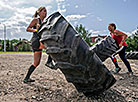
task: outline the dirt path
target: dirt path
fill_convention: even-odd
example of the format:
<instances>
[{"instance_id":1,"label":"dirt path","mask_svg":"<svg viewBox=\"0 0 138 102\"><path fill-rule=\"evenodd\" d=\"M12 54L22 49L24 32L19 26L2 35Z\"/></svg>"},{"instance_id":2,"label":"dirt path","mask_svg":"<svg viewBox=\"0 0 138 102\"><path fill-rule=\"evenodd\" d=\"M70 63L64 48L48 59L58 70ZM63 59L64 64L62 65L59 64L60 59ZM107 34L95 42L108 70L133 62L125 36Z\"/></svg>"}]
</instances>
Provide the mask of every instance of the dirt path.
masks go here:
<instances>
[{"instance_id":1,"label":"dirt path","mask_svg":"<svg viewBox=\"0 0 138 102\"><path fill-rule=\"evenodd\" d=\"M53 70L49 68L44 65L47 58L47 54L43 54L42 60L40 65L39 66L34 72L31 77L37 81L34 83L28 84L24 84L23 82L24 76L25 76L29 66L32 64L33 58L33 53L0 53L0 102L138 102L138 60L129 60L133 68L134 74L134 76L130 76L126 73L127 71L126 67L125 66L122 62L119 62L120 67L122 67L120 74L114 75L117 80L116 84L111 88L102 94L98 96L89 97L85 97L82 93L78 93L74 86L70 83L67 82L64 76L60 70ZM107 59L104 63L111 72L114 68L114 66L110 59Z\"/></svg>"}]
</instances>

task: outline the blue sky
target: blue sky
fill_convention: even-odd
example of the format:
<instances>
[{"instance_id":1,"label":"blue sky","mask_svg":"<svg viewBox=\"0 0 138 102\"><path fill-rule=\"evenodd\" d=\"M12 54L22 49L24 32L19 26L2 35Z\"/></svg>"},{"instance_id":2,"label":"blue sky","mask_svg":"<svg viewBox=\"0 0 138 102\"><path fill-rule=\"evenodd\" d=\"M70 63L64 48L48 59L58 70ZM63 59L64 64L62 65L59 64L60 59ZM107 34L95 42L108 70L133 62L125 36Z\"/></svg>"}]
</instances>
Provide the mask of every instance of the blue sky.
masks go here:
<instances>
[{"instance_id":1,"label":"blue sky","mask_svg":"<svg viewBox=\"0 0 138 102\"><path fill-rule=\"evenodd\" d=\"M44 6L47 8L48 12L48 16L53 13L57 11L58 11L74 26L82 24L82 25L86 27L87 30L93 34L91 35L108 35L109 33L107 29L108 24L113 22L117 25L117 29L126 33L126 34L130 35L135 32L138 26L138 8L137 3L138 5L138 0L0 0L0 23L1 21L0 28L0 39L3 39L3 24L5 24L7 29L6 39L15 39L24 38L29 40L31 39L32 33L30 33L26 32L26 28L32 19L32 16L35 12L40 6Z\"/></svg>"}]
</instances>

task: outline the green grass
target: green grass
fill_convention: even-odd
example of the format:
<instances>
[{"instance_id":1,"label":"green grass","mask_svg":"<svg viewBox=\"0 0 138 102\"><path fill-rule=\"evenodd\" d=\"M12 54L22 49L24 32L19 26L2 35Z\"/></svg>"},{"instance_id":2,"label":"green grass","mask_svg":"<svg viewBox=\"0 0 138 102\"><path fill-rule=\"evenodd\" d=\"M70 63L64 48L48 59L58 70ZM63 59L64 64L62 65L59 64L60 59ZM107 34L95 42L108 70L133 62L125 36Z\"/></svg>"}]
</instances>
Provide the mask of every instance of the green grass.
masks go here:
<instances>
[{"instance_id":1,"label":"green grass","mask_svg":"<svg viewBox=\"0 0 138 102\"><path fill-rule=\"evenodd\" d=\"M4 52L0 51L0 53L33 53L31 52Z\"/></svg>"},{"instance_id":2,"label":"green grass","mask_svg":"<svg viewBox=\"0 0 138 102\"><path fill-rule=\"evenodd\" d=\"M33 53L33 51L31 52L11 52L7 51L7 52L0 51L0 53ZM45 51L42 51L42 53L45 53Z\"/></svg>"}]
</instances>

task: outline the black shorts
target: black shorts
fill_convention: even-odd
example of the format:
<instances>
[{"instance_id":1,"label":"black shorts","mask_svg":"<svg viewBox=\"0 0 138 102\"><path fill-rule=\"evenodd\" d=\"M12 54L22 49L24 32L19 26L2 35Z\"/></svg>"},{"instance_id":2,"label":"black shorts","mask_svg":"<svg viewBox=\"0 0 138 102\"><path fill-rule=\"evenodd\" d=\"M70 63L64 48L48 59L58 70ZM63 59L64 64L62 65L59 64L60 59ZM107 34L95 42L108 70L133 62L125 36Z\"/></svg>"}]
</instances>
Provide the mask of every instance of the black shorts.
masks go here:
<instances>
[{"instance_id":1,"label":"black shorts","mask_svg":"<svg viewBox=\"0 0 138 102\"><path fill-rule=\"evenodd\" d=\"M38 51L42 51L42 49L39 49L40 45L40 41L39 40L41 39L37 38L35 40L34 38L32 42L31 43L31 47L32 45L33 52Z\"/></svg>"},{"instance_id":2,"label":"black shorts","mask_svg":"<svg viewBox=\"0 0 138 102\"><path fill-rule=\"evenodd\" d=\"M42 51L42 49L33 49L33 52L40 51Z\"/></svg>"}]
</instances>

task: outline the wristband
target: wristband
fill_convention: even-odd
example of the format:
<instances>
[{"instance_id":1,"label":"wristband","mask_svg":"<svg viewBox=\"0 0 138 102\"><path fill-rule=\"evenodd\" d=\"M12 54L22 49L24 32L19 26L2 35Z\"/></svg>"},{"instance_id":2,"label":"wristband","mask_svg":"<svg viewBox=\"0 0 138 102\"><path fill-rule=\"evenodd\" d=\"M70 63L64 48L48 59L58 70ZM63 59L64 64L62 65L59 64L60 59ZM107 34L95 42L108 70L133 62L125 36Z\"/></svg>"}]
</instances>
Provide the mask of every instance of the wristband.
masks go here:
<instances>
[{"instance_id":1,"label":"wristband","mask_svg":"<svg viewBox=\"0 0 138 102\"><path fill-rule=\"evenodd\" d=\"M39 30L35 29L35 33L36 32Z\"/></svg>"}]
</instances>

